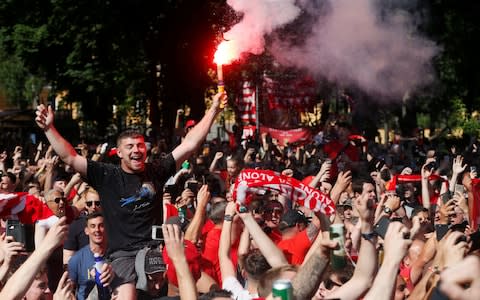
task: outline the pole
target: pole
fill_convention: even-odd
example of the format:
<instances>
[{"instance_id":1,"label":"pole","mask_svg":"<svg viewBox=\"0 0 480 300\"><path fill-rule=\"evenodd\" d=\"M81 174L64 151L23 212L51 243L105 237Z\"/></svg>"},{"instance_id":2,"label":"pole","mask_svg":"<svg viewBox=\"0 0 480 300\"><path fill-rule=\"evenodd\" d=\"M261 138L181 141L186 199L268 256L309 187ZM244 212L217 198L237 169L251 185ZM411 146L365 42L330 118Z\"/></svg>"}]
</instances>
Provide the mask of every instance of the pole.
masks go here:
<instances>
[{"instance_id":1,"label":"pole","mask_svg":"<svg viewBox=\"0 0 480 300\"><path fill-rule=\"evenodd\" d=\"M255 93L255 106L256 112L256 129L257 137L260 137L260 130L259 113L259 93L258 82L256 82Z\"/></svg>"}]
</instances>

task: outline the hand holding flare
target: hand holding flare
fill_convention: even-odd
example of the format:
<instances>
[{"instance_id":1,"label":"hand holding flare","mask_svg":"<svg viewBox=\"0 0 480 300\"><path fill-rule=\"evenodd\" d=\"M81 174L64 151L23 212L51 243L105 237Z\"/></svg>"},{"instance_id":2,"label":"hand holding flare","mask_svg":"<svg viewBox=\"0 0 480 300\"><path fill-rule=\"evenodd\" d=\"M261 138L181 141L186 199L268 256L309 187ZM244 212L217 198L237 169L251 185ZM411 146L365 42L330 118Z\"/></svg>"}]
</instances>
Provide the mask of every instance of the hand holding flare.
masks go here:
<instances>
[{"instance_id":1,"label":"hand holding flare","mask_svg":"<svg viewBox=\"0 0 480 300\"><path fill-rule=\"evenodd\" d=\"M223 70L222 65L230 63L234 58L231 54L233 51L232 52L230 48L232 44L227 41L222 41L224 42L221 42L217 49L217 50L214 55L214 61L217 65L217 77L218 81L217 86L218 92L220 93L224 92L225 87L224 89Z\"/></svg>"}]
</instances>

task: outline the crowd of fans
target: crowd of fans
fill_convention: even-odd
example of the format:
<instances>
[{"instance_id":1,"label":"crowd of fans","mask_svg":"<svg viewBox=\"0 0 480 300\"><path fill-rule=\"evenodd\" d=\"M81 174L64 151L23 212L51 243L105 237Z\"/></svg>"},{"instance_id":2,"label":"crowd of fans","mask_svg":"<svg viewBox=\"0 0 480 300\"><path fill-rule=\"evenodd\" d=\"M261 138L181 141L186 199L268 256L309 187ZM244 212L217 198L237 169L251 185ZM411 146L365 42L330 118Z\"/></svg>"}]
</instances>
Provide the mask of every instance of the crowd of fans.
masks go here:
<instances>
[{"instance_id":1,"label":"crowd of fans","mask_svg":"<svg viewBox=\"0 0 480 300\"><path fill-rule=\"evenodd\" d=\"M35 153L27 153L21 145L0 154L0 213L3 232L0 243L0 299L273 299L272 286L277 279L291 280L294 299L477 299L480 294L480 259L477 254L480 243L476 210L480 200L476 195L477 175L476 167L480 162L475 139L463 146L422 138L398 139L387 145L380 145L359 135L345 122L331 122L308 144L284 145L264 134L241 141L204 141L210 127L219 113L226 94L217 94L211 108L198 123L190 122L184 136L176 147L168 148L160 141L148 141L138 132L128 130L119 136L116 145L71 146L54 127L54 111L42 105L38 108L36 121L49 141L36 144ZM335 205L335 213L328 215L323 211L300 205L287 192L260 186L250 191L246 202L238 203L235 198L236 179L244 169L274 170L282 179L294 178L328 196ZM35 251L26 252L26 242L16 241L9 230L13 219L21 220L22 239L28 234L27 225L34 225ZM102 256L106 263L96 272L95 254ZM332 223L343 232L334 234Z\"/></svg>"}]
</instances>

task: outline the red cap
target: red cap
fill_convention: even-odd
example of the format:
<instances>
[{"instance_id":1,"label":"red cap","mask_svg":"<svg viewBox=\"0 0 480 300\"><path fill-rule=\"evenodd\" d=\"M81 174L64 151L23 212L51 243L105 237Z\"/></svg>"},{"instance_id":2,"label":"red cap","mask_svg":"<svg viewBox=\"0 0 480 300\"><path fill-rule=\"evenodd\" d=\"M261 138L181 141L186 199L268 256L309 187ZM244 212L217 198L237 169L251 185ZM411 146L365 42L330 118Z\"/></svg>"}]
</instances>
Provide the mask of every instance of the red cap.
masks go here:
<instances>
[{"instance_id":1,"label":"red cap","mask_svg":"<svg viewBox=\"0 0 480 300\"><path fill-rule=\"evenodd\" d=\"M185 254L189 267L191 274L196 282L201 276L200 259L201 257L199 252L195 246L191 241L184 240L184 248ZM171 260L168 255L166 246L163 251L163 258L165 262L168 266L167 271L167 277L169 282L178 287L178 282L175 268Z\"/></svg>"},{"instance_id":2,"label":"red cap","mask_svg":"<svg viewBox=\"0 0 480 300\"><path fill-rule=\"evenodd\" d=\"M113 149L112 147L108 153L108 155L109 157L114 156L117 154L117 148L114 147Z\"/></svg>"},{"instance_id":3,"label":"red cap","mask_svg":"<svg viewBox=\"0 0 480 300\"><path fill-rule=\"evenodd\" d=\"M185 129L187 129L196 125L196 122L193 120L191 119L187 121L185 125Z\"/></svg>"}]
</instances>

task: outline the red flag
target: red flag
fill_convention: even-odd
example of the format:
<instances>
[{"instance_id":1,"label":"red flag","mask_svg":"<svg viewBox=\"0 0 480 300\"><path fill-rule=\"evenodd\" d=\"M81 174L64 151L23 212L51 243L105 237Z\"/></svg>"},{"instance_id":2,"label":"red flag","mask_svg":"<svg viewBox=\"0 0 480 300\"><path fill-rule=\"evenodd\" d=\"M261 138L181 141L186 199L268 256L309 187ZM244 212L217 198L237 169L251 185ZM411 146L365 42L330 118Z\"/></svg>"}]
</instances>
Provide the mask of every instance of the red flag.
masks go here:
<instances>
[{"instance_id":1,"label":"red flag","mask_svg":"<svg viewBox=\"0 0 480 300\"><path fill-rule=\"evenodd\" d=\"M24 192L18 193L0 193L0 218L10 218L17 219L24 224L32 224L39 222L42 226L51 227L58 219L48 207L48 206L39 199L34 196Z\"/></svg>"},{"instance_id":2,"label":"red flag","mask_svg":"<svg viewBox=\"0 0 480 300\"><path fill-rule=\"evenodd\" d=\"M242 95L237 101L237 108L240 115L241 120L244 125L255 124L257 116L256 115L256 98L255 87L251 81L245 81L243 85Z\"/></svg>"}]
</instances>

